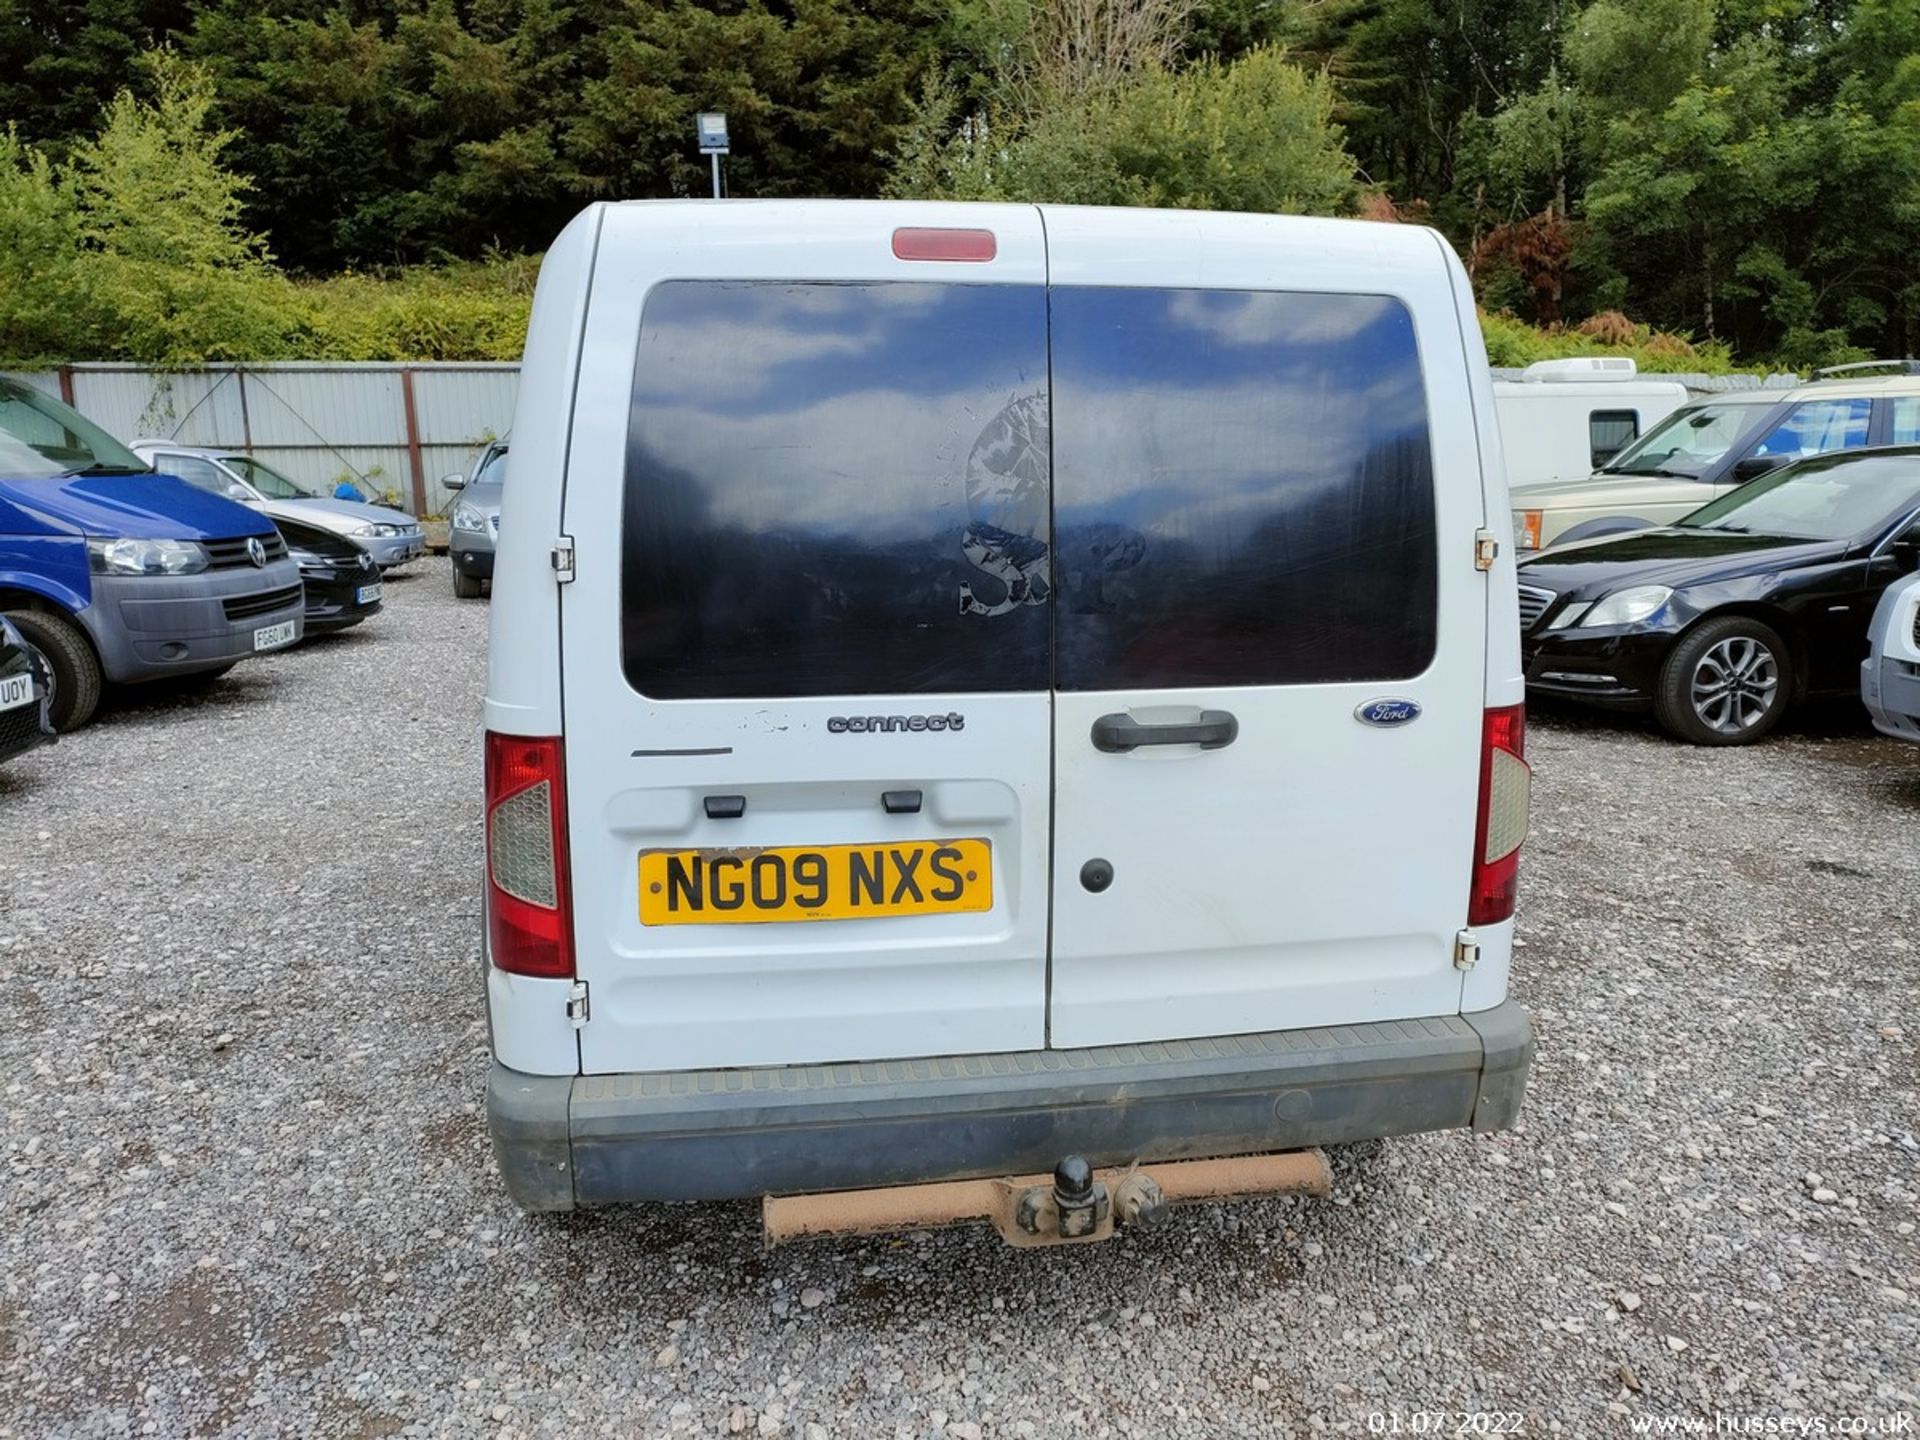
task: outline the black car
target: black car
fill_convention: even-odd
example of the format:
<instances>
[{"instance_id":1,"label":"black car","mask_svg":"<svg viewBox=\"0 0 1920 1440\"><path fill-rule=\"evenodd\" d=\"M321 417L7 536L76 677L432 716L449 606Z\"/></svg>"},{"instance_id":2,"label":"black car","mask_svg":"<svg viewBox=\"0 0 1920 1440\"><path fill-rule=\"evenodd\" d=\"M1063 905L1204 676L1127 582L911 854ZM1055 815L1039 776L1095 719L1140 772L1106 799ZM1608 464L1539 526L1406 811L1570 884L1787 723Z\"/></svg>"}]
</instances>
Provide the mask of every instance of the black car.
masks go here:
<instances>
[{"instance_id":1,"label":"black car","mask_svg":"<svg viewBox=\"0 0 1920 1440\"><path fill-rule=\"evenodd\" d=\"M30 647L6 617L0 614L0 762L52 741L56 738L50 722L50 672L39 653Z\"/></svg>"},{"instance_id":2,"label":"black car","mask_svg":"<svg viewBox=\"0 0 1920 1440\"><path fill-rule=\"evenodd\" d=\"M305 593L305 630L308 635L342 630L358 624L381 609L382 601L381 570L370 554L356 543L329 530L279 518L275 522L298 565Z\"/></svg>"},{"instance_id":3,"label":"black car","mask_svg":"<svg viewBox=\"0 0 1920 1440\"><path fill-rule=\"evenodd\" d=\"M1667 527L1556 546L1520 562L1521 643L1530 690L1605 706L1652 709L1667 731L1696 743L1723 745L1753 742L1773 729L1788 706L1813 694L1857 692L1869 622L1882 590L1920 566L1920 445L1812 457L1751 481Z\"/></svg>"}]
</instances>

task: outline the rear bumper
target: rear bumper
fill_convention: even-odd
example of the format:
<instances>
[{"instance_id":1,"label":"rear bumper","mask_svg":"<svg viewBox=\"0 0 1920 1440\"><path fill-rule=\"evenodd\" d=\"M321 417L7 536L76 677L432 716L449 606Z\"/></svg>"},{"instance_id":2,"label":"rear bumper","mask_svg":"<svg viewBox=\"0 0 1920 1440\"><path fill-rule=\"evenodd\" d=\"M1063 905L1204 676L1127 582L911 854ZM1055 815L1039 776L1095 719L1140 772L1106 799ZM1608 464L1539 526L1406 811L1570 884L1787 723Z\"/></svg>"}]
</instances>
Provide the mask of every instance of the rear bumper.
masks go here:
<instances>
[{"instance_id":1,"label":"rear bumper","mask_svg":"<svg viewBox=\"0 0 1920 1440\"><path fill-rule=\"evenodd\" d=\"M516 1202L533 1211L643 1201L728 1199L1048 1171L1064 1154L1079 1153L1096 1165L1252 1154L1452 1128L1503 1129L1514 1123L1524 1090L1534 1044L1526 1011L1512 1001L1476 1014L1178 1042L870 1063L573 1077L531 1076L493 1064L488 1088L488 1116L503 1180Z\"/></svg>"}]
</instances>

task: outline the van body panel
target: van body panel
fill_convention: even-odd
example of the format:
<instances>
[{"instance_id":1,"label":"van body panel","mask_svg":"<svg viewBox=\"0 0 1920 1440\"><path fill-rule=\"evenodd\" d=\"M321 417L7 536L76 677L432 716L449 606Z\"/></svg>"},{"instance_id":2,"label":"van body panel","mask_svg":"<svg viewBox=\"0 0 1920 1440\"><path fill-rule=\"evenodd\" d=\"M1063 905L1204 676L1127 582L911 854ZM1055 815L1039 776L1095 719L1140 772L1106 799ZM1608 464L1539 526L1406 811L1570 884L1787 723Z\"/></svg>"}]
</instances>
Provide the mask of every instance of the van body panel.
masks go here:
<instances>
[{"instance_id":1,"label":"van body panel","mask_svg":"<svg viewBox=\"0 0 1920 1440\"><path fill-rule=\"evenodd\" d=\"M520 735L556 735L562 732L561 672L552 660L559 642L560 590L552 564L552 549L563 534L563 497L571 478L566 469L575 398L575 382L600 230L607 205L588 207L563 230L541 262L512 426L520 472L532 477L502 499L502 523L495 564L495 584L505 581L513 603L491 605L488 616L490 657L542 656L546 664L490 663L485 708L486 729Z\"/></svg>"},{"instance_id":2,"label":"van body panel","mask_svg":"<svg viewBox=\"0 0 1920 1440\"><path fill-rule=\"evenodd\" d=\"M490 1034L493 1053L500 1063L519 1073L544 1076L573 1075L579 1071L578 1035L567 1014L571 981L508 973L489 964L486 969Z\"/></svg>"},{"instance_id":3,"label":"van body panel","mask_svg":"<svg viewBox=\"0 0 1920 1440\"><path fill-rule=\"evenodd\" d=\"M609 209L593 286L574 406L565 527L575 542L578 578L563 589L562 656L578 975L590 986L593 1018L579 1036L585 1073L1031 1049L1044 1044L1050 698L1045 687L1044 606L993 593L965 611L962 548L982 505L1002 520L1006 415L1046 394L1044 240L1033 207L763 202L722 205L635 204ZM862 846L884 851L956 837L987 840L992 855L990 911L764 924L642 924L637 859L643 850L723 852L747 864L769 847ZM897 226L990 228L998 251L991 264L899 261L889 243ZM884 794L915 791L918 811L888 814ZM515 421L516 486L525 478L525 428ZM1044 556L1044 451L1034 538ZM867 579L880 568L899 585L876 600ZM708 799L738 801L737 818L713 818ZM921 628L934 637L918 665L909 638ZM846 676L874 681L851 694L827 689ZM963 669L979 688L941 688ZM502 544L523 522L505 515Z\"/></svg>"},{"instance_id":4,"label":"van body panel","mask_svg":"<svg viewBox=\"0 0 1920 1440\"><path fill-rule=\"evenodd\" d=\"M1452 960L1470 881L1487 655L1487 581L1472 560L1484 516L1479 439L1450 279L1424 230L1249 216L1159 217L1046 208L1053 300L1054 488L1058 581L1051 1041L1069 1047L1409 1018L1459 1010L1461 977ZM1174 724L1215 711L1236 717L1238 736L1218 749L1177 743L1113 754L1095 743L1104 716ZM1362 722L1363 707L1381 698L1412 702L1415 719L1387 727ZM1084 535L1116 556L1104 573L1076 586ZM1098 662L1081 666L1080 635L1115 636ZM1110 864L1111 883L1090 887L1085 866ZM1101 688L1072 688L1083 669Z\"/></svg>"},{"instance_id":5,"label":"van body panel","mask_svg":"<svg viewBox=\"0 0 1920 1440\"><path fill-rule=\"evenodd\" d=\"M1455 305L1461 351L1465 366L1465 385L1477 444L1483 511L1482 523L1494 543L1494 560L1486 573L1486 707L1491 708L1522 704L1525 697L1525 668L1519 637L1516 546L1511 544L1502 521L1509 513L1509 492L1503 442L1497 419L1487 355L1469 277L1450 243L1436 231L1429 231L1429 239L1441 257ZM1465 1004L1467 1010L1485 1007Z\"/></svg>"}]
</instances>

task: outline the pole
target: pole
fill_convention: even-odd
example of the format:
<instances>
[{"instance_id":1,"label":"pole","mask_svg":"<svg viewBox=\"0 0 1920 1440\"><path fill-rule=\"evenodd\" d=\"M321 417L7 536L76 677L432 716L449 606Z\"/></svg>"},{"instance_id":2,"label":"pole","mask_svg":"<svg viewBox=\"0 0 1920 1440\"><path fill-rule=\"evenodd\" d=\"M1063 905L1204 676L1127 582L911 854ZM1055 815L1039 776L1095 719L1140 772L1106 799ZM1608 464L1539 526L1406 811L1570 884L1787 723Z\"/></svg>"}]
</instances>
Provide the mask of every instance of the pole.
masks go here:
<instances>
[{"instance_id":1,"label":"pole","mask_svg":"<svg viewBox=\"0 0 1920 1440\"><path fill-rule=\"evenodd\" d=\"M411 368L402 368L400 372L404 415L414 517L423 517L427 512L423 458L415 399L414 374Z\"/></svg>"},{"instance_id":2,"label":"pole","mask_svg":"<svg viewBox=\"0 0 1920 1440\"><path fill-rule=\"evenodd\" d=\"M713 199L721 199L721 160L718 152L713 152L711 156L712 168L712 183Z\"/></svg>"}]
</instances>

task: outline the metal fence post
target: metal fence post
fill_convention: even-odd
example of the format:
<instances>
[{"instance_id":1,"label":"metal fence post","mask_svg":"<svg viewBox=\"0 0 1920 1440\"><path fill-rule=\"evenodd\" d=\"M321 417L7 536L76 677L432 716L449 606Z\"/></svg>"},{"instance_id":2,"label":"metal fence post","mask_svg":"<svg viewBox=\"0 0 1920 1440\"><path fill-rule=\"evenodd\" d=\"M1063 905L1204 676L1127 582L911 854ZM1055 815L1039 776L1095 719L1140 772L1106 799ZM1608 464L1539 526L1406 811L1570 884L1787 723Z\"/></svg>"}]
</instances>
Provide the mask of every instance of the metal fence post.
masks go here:
<instances>
[{"instance_id":1,"label":"metal fence post","mask_svg":"<svg viewBox=\"0 0 1920 1440\"><path fill-rule=\"evenodd\" d=\"M413 515L423 517L427 512L423 456L417 416L414 383L414 371L410 368L404 368L400 371L413 504Z\"/></svg>"}]
</instances>

